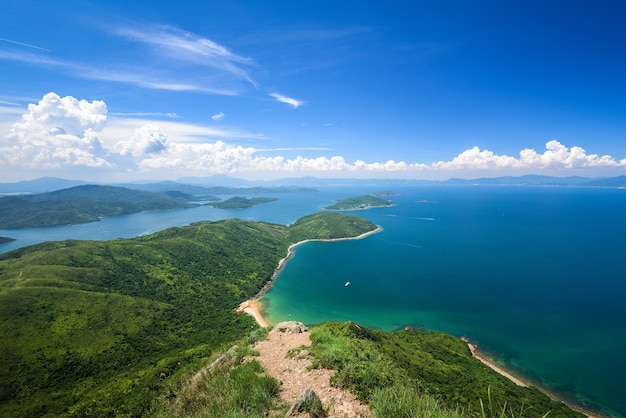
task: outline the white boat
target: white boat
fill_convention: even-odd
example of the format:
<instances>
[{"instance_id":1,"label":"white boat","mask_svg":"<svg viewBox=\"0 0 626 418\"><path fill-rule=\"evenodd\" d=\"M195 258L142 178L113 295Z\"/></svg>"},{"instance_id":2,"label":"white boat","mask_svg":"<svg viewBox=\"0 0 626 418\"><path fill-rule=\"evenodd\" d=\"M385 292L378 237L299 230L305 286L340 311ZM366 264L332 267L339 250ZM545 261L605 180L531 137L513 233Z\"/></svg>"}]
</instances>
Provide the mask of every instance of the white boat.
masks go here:
<instances>
[{"instance_id":1,"label":"white boat","mask_svg":"<svg viewBox=\"0 0 626 418\"><path fill-rule=\"evenodd\" d=\"M347 287L348 287L352 284L348 281L347 281L344 286Z\"/></svg>"}]
</instances>

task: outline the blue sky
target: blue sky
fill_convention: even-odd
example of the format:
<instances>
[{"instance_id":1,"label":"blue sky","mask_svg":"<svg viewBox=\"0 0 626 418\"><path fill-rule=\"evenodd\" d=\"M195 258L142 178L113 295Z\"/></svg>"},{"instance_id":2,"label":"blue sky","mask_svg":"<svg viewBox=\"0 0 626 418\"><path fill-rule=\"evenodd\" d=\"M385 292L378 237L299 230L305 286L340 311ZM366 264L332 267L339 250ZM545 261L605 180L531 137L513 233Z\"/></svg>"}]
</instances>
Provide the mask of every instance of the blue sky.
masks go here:
<instances>
[{"instance_id":1,"label":"blue sky","mask_svg":"<svg viewBox=\"0 0 626 418\"><path fill-rule=\"evenodd\" d=\"M312 175L320 177L447 179L531 174L601 176L626 175L626 2L618 1L591 2L587 1L402 1L220 1L61 1L3 0L0 22L0 174L2 181L17 181L46 175L97 181L161 179L222 174L254 180Z\"/></svg>"}]
</instances>

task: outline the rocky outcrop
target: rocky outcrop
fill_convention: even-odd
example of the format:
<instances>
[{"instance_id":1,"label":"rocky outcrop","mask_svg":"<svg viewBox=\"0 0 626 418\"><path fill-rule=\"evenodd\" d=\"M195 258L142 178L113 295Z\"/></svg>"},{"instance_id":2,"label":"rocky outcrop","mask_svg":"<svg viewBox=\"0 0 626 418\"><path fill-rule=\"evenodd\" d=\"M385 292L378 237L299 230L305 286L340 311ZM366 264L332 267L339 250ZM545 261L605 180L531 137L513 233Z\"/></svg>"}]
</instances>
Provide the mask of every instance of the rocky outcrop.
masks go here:
<instances>
[{"instance_id":1,"label":"rocky outcrop","mask_svg":"<svg viewBox=\"0 0 626 418\"><path fill-rule=\"evenodd\" d=\"M272 330L271 333L282 333L290 335L291 334L297 334L301 333L308 332L308 329L301 322L291 321L279 322Z\"/></svg>"}]
</instances>

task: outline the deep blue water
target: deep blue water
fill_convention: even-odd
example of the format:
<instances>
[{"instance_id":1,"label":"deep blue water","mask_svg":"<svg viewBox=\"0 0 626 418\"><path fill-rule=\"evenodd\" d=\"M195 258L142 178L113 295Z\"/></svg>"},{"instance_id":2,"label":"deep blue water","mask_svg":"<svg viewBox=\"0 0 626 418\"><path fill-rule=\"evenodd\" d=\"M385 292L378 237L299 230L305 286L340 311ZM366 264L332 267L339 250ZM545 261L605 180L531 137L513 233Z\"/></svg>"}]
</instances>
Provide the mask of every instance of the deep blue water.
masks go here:
<instances>
[{"instance_id":1,"label":"deep blue water","mask_svg":"<svg viewBox=\"0 0 626 418\"><path fill-rule=\"evenodd\" d=\"M265 314L272 323L291 318L310 324L328 320L352 320L378 329L394 330L409 325L465 336L480 344L481 350L527 379L568 399L611 416L626 417L626 399L623 378L626 374L626 221L626 190L614 189L529 187L393 187L406 195L393 197L396 206L357 212L385 229L363 240L305 244L296 248L296 256L287 263L269 292L262 298ZM0 244L0 252L47 240L74 239L110 239L143 235L173 226L235 217L288 224L331 203L336 199L377 191L381 188L336 188L316 193L280 194L280 200L243 210L221 210L210 207L135 214L82 225L3 231L0 235L19 239L15 243ZM353 284L345 289L346 280Z\"/></svg>"},{"instance_id":2,"label":"deep blue water","mask_svg":"<svg viewBox=\"0 0 626 418\"><path fill-rule=\"evenodd\" d=\"M525 378L569 400L612 416L626 416L626 261L626 190L615 189L478 187L472 188L425 188L402 189L407 195L393 198L397 206L357 212L383 227L384 231L362 240L327 243L307 243L297 248L295 256L280 273L274 285L262 300L268 319L273 323L292 318L311 324L329 320L351 320L380 329L393 330L409 325L465 336L480 344L481 350ZM343 286L347 280L353 284L347 288Z\"/></svg>"}]
</instances>

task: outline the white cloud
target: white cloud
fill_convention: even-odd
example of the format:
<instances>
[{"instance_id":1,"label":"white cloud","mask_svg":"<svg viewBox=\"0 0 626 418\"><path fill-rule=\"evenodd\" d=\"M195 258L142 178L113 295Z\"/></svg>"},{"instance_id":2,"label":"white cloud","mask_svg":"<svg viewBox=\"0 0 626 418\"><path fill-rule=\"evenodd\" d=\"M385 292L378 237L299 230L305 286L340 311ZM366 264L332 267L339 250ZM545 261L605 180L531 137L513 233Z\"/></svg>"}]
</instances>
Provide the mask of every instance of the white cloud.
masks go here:
<instances>
[{"instance_id":1,"label":"white cloud","mask_svg":"<svg viewBox=\"0 0 626 418\"><path fill-rule=\"evenodd\" d=\"M271 93L269 95L277 100L277 101L288 104L294 107L295 108L297 108L303 104L304 104L304 102L296 99L284 96L278 93Z\"/></svg>"},{"instance_id":2,"label":"white cloud","mask_svg":"<svg viewBox=\"0 0 626 418\"><path fill-rule=\"evenodd\" d=\"M568 148L555 139L546 143L546 151L541 154L532 149L524 149L519 154L519 158L506 155L498 155L488 150L481 150L477 146L461 153L451 161L446 162L440 161L432 165L432 169L453 170L501 170L505 169L526 170L566 169L599 168L606 168L626 166L625 160L619 161L608 155L600 156L596 154L587 154L586 150L580 147Z\"/></svg>"},{"instance_id":3,"label":"white cloud","mask_svg":"<svg viewBox=\"0 0 626 418\"><path fill-rule=\"evenodd\" d=\"M242 66L253 64L253 60L233 53L225 47L209 39L169 26L135 26L131 27L118 28L115 33L126 38L152 46L155 53L169 60L190 62L199 65L212 68L246 80L256 87L256 83Z\"/></svg>"},{"instance_id":4,"label":"white cloud","mask_svg":"<svg viewBox=\"0 0 626 418\"><path fill-rule=\"evenodd\" d=\"M211 116L212 120L217 121L223 119L225 116L226 115L222 112L220 112Z\"/></svg>"},{"instance_id":5,"label":"white cloud","mask_svg":"<svg viewBox=\"0 0 626 418\"><path fill-rule=\"evenodd\" d=\"M115 152L123 156L132 155L135 159L150 158L151 155L157 154L163 151L167 148L167 136L159 126L147 124L135 130L134 134L127 140L122 140L116 143L114 147Z\"/></svg>"},{"instance_id":6,"label":"white cloud","mask_svg":"<svg viewBox=\"0 0 626 418\"><path fill-rule=\"evenodd\" d=\"M55 175L65 175L70 172L76 177L86 169L106 169L108 173L134 173L143 177L172 178L192 174L202 175L222 173L261 178L309 175L347 177L383 176L388 177L420 178L427 177L522 175L532 173L559 174L586 174L602 168L603 173L623 173L626 166L626 159L618 160L611 156L589 153L583 148L576 146L570 148L555 140L547 142L543 153L528 148L520 151L518 156L501 155L476 147L463 151L450 160L427 163L399 161L394 160L367 162L359 159L351 163L340 155L297 156L285 157L286 152L328 153L330 148L298 147L257 148L230 144L225 140L236 138L260 138L245 132L233 132L167 120L158 121L125 117L108 119L106 103L98 101L79 100L70 96L61 97L54 93L48 93L36 104L30 104L19 120L13 123L0 138L0 169L4 178L16 171L28 170L50 175L49 170L56 170ZM3 117L14 117L14 108L0 108Z\"/></svg>"},{"instance_id":7,"label":"white cloud","mask_svg":"<svg viewBox=\"0 0 626 418\"><path fill-rule=\"evenodd\" d=\"M112 165L103 158L103 150L96 133L105 126L107 118L105 102L78 100L69 96L61 98L56 93L48 93L36 104L29 104L27 112L23 114L20 122L14 123L1 148L2 158L8 165L35 168L59 168L65 166L107 167Z\"/></svg>"}]
</instances>

